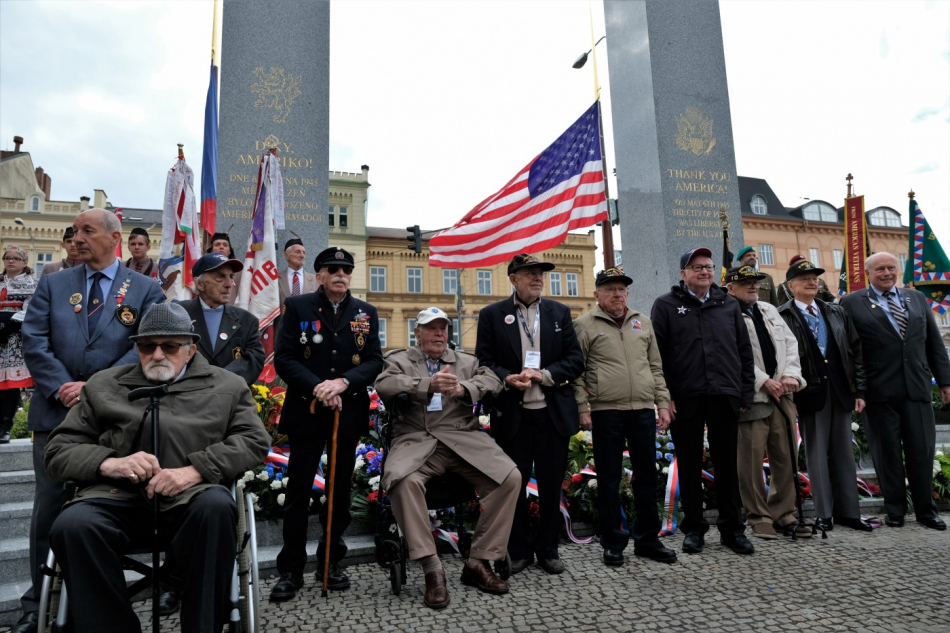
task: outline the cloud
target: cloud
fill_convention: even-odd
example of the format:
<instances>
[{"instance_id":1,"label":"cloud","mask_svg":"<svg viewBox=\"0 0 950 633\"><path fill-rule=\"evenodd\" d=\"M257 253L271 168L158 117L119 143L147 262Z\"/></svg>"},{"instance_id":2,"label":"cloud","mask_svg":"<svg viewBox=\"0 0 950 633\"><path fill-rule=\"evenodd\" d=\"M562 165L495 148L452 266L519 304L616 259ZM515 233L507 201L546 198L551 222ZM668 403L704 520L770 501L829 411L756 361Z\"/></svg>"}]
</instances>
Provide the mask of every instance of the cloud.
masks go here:
<instances>
[{"instance_id":1,"label":"cloud","mask_svg":"<svg viewBox=\"0 0 950 633\"><path fill-rule=\"evenodd\" d=\"M889 44L886 33L882 31L879 43L880 52L880 56L885 59L889 56Z\"/></svg>"},{"instance_id":2,"label":"cloud","mask_svg":"<svg viewBox=\"0 0 950 633\"><path fill-rule=\"evenodd\" d=\"M931 117L939 114L949 106L938 107L934 107L924 107L919 109L913 118L913 122L922 122Z\"/></svg>"},{"instance_id":3,"label":"cloud","mask_svg":"<svg viewBox=\"0 0 950 633\"><path fill-rule=\"evenodd\" d=\"M940 168L940 164L936 162L930 162L913 169L910 173L920 174L938 170Z\"/></svg>"}]
</instances>

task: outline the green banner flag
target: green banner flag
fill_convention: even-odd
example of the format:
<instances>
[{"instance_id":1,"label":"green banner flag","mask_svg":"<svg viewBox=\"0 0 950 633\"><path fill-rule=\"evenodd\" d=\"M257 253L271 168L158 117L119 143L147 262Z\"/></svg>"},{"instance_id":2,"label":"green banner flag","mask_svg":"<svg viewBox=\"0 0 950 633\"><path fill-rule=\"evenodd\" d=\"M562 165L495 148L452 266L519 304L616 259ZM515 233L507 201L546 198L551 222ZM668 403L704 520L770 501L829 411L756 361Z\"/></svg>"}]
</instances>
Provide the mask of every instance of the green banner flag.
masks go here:
<instances>
[{"instance_id":1,"label":"green banner flag","mask_svg":"<svg viewBox=\"0 0 950 633\"><path fill-rule=\"evenodd\" d=\"M911 198L909 205L909 217L912 228L909 234L909 251L913 256L906 262L903 281L905 285L911 285L924 294L935 313L942 315L950 311L950 261L915 200Z\"/></svg>"}]
</instances>

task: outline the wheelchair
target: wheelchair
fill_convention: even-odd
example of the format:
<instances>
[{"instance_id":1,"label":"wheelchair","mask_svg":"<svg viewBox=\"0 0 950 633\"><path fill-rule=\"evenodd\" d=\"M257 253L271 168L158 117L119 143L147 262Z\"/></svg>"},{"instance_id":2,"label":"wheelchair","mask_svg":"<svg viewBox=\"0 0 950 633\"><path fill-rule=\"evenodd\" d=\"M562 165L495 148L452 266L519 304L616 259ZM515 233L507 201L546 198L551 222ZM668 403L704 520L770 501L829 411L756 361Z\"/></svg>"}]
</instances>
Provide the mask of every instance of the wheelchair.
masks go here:
<instances>
[{"instance_id":1,"label":"wheelchair","mask_svg":"<svg viewBox=\"0 0 950 633\"><path fill-rule=\"evenodd\" d=\"M230 593L230 612L227 631L231 633L258 633L262 630L260 612L260 581L258 565L257 539L254 506L250 494L239 495L236 486L232 484L231 493L238 509L237 534L237 552L232 574ZM70 630L68 619L68 592L54 554L51 548L45 564L39 566L43 578L40 595L38 633L61 633ZM136 549L123 556L123 569L132 571L143 576L128 586L130 600L152 584L152 566L140 561L137 556L151 553L151 549ZM71 490L76 487L72 484L66 484Z\"/></svg>"},{"instance_id":2,"label":"wheelchair","mask_svg":"<svg viewBox=\"0 0 950 633\"><path fill-rule=\"evenodd\" d=\"M453 508L453 522L450 526L458 536L458 551L463 559L468 559L474 532L465 528L466 508L470 502L479 500L475 488L457 473L447 473L439 477L434 477L426 483L426 505L429 510ZM389 496L380 494L377 505L375 539L376 563L384 569L388 569L392 594L398 596L408 579L408 546L395 520ZM378 430L383 449L383 456L380 467L382 477L394 433L393 425L404 418L400 413L400 409L409 404L408 393L399 393L385 406L389 416L381 416ZM506 553L505 559L494 562L495 571L504 581L510 577L511 563L510 555ZM488 407L493 394L489 394L479 405ZM477 509L471 513L477 517Z\"/></svg>"}]
</instances>

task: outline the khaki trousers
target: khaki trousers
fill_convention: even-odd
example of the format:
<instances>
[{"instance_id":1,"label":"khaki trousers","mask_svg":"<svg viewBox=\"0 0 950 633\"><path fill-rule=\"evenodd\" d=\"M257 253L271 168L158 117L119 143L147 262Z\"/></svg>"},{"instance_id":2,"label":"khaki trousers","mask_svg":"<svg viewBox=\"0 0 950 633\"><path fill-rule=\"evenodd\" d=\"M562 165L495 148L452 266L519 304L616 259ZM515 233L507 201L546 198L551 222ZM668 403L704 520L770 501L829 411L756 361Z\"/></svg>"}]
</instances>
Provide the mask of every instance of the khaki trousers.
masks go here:
<instances>
[{"instance_id":1,"label":"khaki trousers","mask_svg":"<svg viewBox=\"0 0 950 633\"><path fill-rule=\"evenodd\" d=\"M789 398L783 397L780 404L774 406L770 416L756 420L738 423L738 438L737 463L740 493L747 520L750 525L767 522L785 526L795 521L796 497L793 476L793 460L797 459L797 447L794 456L789 456L790 447L786 423L778 408L782 407L791 420L795 420L796 412ZM767 452L771 477L769 488L766 492L763 471L763 458Z\"/></svg>"},{"instance_id":2,"label":"khaki trousers","mask_svg":"<svg viewBox=\"0 0 950 633\"><path fill-rule=\"evenodd\" d=\"M491 561L504 559L521 481L520 471L515 467L500 485L467 462L449 448L440 442L434 452L418 470L396 483L389 491L392 509L406 540L410 559L415 560L437 553L430 527L430 519L425 498L426 484L430 479L450 471L458 474L475 487L479 496L481 512L475 529L470 556L476 559Z\"/></svg>"}]
</instances>

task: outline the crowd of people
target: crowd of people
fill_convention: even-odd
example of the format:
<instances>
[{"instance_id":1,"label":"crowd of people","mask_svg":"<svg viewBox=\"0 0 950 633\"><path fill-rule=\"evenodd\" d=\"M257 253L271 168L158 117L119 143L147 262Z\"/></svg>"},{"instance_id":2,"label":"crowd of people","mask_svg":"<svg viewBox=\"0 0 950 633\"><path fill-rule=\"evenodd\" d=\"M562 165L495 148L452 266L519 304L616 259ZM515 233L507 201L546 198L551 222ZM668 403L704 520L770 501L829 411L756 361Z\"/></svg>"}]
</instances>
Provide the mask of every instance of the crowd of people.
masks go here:
<instances>
[{"instance_id":1,"label":"crowd of people","mask_svg":"<svg viewBox=\"0 0 950 633\"><path fill-rule=\"evenodd\" d=\"M304 586L312 482L320 467L339 484L318 513L325 532L317 550L316 582L338 591L351 584L341 564L348 548L342 535L351 520L349 485L358 442L368 431L369 391L374 388L385 401L405 393L381 481L411 558L424 570L424 605L437 610L450 602L446 577L433 541L425 495L429 481L452 472L475 486L481 507L460 582L492 595L510 591L493 562L509 558L513 575L534 563L551 575L566 570L559 554L560 494L571 435L591 430L598 487L598 529L604 565L621 566L631 538L635 557L675 564L678 553L661 542L654 449L656 430L671 432L678 461L684 554L702 553L709 525L703 514L702 468L705 442L714 460L720 544L740 555L754 553L745 524L754 538L809 537L814 532L796 517L797 422L801 424L818 528L873 529L860 515L851 447L851 411L861 412L884 497L887 527L902 527L908 512L907 485L919 524L944 531L931 494L935 433L929 385L935 377L944 403L950 401L950 366L933 315L920 291L898 288L897 258L881 252L867 258L869 287L834 303L819 278L824 271L801 257L792 258L782 286L758 270L754 248L744 248L720 287L710 249L696 248L681 255L678 284L655 300L649 315L629 304L629 287L636 279L615 266L596 273L593 310L573 320L569 307L543 296L546 273L556 266L527 253L516 255L507 266L513 294L479 311L475 354L451 349L448 315L437 306L418 312L414 346L381 354L377 308L349 293L355 261L342 247L322 250L307 273L304 243L295 238L285 244L274 368L288 387L278 429L290 445L283 536L271 601L292 600ZM234 258L228 234L219 234L193 268L195 300L167 303L147 255L149 235L137 229L129 241L132 257L123 264L114 254L122 233L115 215L100 208L82 212L62 239L69 257L34 283L22 248L7 247L0 284L0 441L6 441L21 388L34 387L29 412L36 486L30 537L32 586L22 597L23 616L12 631L29 633L37 628L39 569L52 546L69 589L76 631L140 630L127 598L119 556L151 535L151 504L157 503L167 548L161 612L181 610L183 631L220 630L226 620L229 571L235 555L236 508L226 487L265 457L270 444L249 391L265 361L256 317L229 304L244 264ZM128 398L134 389L164 384L162 439L155 445L147 428L146 401ZM619 495L625 449L629 451L636 515L628 527ZM472 416L473 404L490 400L490 436ZM537 485L538 517L532 521L525 496L531 477ZM765 455L772 478L767 489L761 472ZM327 462L332 434L336 439L335 458Z\"/></svg>"}]
</instances>

